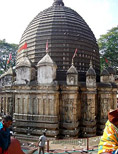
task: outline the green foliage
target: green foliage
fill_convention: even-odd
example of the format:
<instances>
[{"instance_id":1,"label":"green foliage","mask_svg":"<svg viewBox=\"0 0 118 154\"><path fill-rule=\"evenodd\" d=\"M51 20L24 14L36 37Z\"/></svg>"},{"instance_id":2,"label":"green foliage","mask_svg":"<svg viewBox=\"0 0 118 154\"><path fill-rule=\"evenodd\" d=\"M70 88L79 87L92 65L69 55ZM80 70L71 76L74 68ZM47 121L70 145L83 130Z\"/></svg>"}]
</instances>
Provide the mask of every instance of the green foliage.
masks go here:
<instances>
[{"instance_id":1,"label":"green foliage","mask_svg":"<svg viewBox=\"0 0 118 154\"><path fill-rule=\"evenodd\" d=\"M105 34L100 36L99 41L98 39L98 43L100 51L100 56L101 70L105 64L106 67L107 66L108 66L110 63L112 67L117 68L118 68L118 26L116 27L115 27L110 30ZM105 59L109 60L108 61L108 63L106 63Z\"/></svg>"},{"instance_id":2,"label":"green foliage","mask_svg":"<svg viewBox=\"0 0 118 154\"><path fill-rule=\"evenodd\" d=\"M7 43L5 39L4 40L0 40L0 74L1 74L6 71L8 71L6 70L10 68L8 67L12 67L15 66L16 52L18 48L18 45L17 44L13 44ZM7 60L9 59L9 55L11 52L12 56L12 59L11 59L9 64L7 64Z\"/></svg>"}]
</instances>

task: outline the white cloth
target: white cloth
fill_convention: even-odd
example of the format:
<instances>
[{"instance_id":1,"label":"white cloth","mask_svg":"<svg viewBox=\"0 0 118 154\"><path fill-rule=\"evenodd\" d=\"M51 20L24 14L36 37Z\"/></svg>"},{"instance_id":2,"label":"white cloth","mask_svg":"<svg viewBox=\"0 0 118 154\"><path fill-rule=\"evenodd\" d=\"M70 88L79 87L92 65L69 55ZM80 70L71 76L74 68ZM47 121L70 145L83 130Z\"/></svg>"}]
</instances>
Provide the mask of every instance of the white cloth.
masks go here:
<instances>
[{"instance_id":1,"label":"white cloth","mask_svg":"<svg viewBox=\"0 0 118 154\"><path fill-rule=\"evenodd\" d=\"M45 145L46 140L47 140L46 136L43 135L39 137L39 146L44 147Z\"/></svg>"}]
</instances>

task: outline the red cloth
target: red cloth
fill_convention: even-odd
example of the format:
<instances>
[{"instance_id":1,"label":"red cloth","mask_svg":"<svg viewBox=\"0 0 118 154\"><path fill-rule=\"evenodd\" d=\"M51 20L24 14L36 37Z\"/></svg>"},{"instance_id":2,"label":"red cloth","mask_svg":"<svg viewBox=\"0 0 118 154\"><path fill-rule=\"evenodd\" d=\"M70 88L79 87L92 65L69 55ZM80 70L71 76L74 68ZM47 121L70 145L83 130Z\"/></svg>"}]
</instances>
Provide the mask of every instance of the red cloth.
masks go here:
<instances>
[{"instance_id":1,"label":"red cloth","mask_svg":"<svg viewBox=\"0 0 118 154\"><path fill-rule=\"evenodd\" d=\"M11 143L8 149L8 154L26 154L22 151L21 147L20 142L15 138L11 138Z\"/></svg>"},{"instance_id":2,"label":"red cloth","mask_svg":"<svg viewBox=\"0 0 118 154\"><path fill-rule=\"evenodd\" d=\"M108 112L108 118L111 123L115 125L117 123L118 125L118 109L114 110L110 112Z\"/></svg>"},{"instance_id":3,"label":"red cloth","mask_svg":"<svg viewBox=\"0 0 118 154\"><path fill-rule=\"evenodd\" d=\"M105 57L105 62L108 63L108 59L106 58Z\"/></svg>"},{"instance_id":4,"label":"red cloth","mask_svg":"<svg viewBox=\"0 0 118 154\"><path fill-rule=\"evenodd\" d=\"M72 59L74 59L74 58L77 54L78 49L76 48L73 56Z\"/></svg>"},{"instance_id":5,"label":"red cloth","mask_svg":"<svg viewBox=\"0 0 118 154\"><path fill-rule=\"evenodd\" d=\"M2 154L2 148L0 146L0 154Z\"/></svg>"},{"instance_id":6,"label":"red cloth","mask_svg":"<svg viewBox=\"0 0 118 154\"><path fill-rule=\"evenodd\" d=\"M23 44L25 45L22 45L18 51L19 52L22 50L27 49L27 43Z\"/></svg>"},{"instance_id":7,"label":"red cloth","mask_svg":"<svg viewBox=\"0 0 118 154\"><path fill-rule=\"evenodd\" d=\"M2 148L0 146L0 154L8 154L8 151L6 151L2 152Z\"/></svg>"},{"instance_id":8,"label":"red cloth","mask_svg":"<svg viewBox=\"0 0 118 154\"><path fill-rule=\"evenodd\" d=\"M4 151L3 154L8 154L8 151Z\"/></svg>"}]
</instances>

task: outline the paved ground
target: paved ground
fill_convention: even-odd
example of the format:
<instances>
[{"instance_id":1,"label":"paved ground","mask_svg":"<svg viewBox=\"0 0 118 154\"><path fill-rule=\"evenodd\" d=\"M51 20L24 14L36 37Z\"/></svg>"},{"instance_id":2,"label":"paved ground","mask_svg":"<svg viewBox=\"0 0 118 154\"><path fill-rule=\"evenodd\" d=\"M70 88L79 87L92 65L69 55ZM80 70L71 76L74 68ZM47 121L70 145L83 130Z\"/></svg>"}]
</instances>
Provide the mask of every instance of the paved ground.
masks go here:
<instances>
[{"instance_id":1,"label":"paved ground","mask_svg":"<svg viewBox=\"0 0 118 154\"><path fill-rule=\"evenodd\" d=\"M83 149L77 149L75 146L69 145L64 145L63 149L61 145L57 146L59 145L53 145L53 147L51 146L50 145L50 149L48 153L46 148L45 154L88 154L86 153L91 154L97 154L97 147L93 147L89 150L84 149L86 147L81 148ZM29 147L25 146L23 147L23 151L27 153L28 150L34 147L33 145ZM37 151L33 154L38 154L38 149Z\"/></svg>"},{"instance_id":2,"label":"paved ground","mask_svg":"<svg viewBox=\"0 0 118 154\"><path fill-rule=\"evenodd\" d=\"M53 150L48 151L50 152L45 152L45 154L88 154L86 153L91 154L97 154L97 150L81 151L82 150L74 151L69 151L57 150L53 151ZM33 154L38 154L38 151L37 151ZM24 152L27 152L29 150L24 150Z\"/></svg>"},{"instance_id":3,"label":"paved ground","mask_svg":"<svg viewBox=\"0 0 118 154\"><path fill-rule=\"evenodd\" d=\"M90 139L89 144L89 150L87 150L87 144L84 144L87 142L81 142L83 143L78 142L78 139L76 143L76 140L64 140L66 141L62 140L62 141L61 140L57 141L49 141L49 152L47 152L47 144L45 148L45 153L48 154L48 153L51 154L87 154L85 153L93 154L97 154L97 146L94 146L99 144L97 142L95 143L96 140L91 141ZM28 152L26 151L32 148L36 147L36 143L22 143L22 147L24 150L24 152ZM33 154L38 154L38 151L37 151Z\"/></svg>"}]
</instances>

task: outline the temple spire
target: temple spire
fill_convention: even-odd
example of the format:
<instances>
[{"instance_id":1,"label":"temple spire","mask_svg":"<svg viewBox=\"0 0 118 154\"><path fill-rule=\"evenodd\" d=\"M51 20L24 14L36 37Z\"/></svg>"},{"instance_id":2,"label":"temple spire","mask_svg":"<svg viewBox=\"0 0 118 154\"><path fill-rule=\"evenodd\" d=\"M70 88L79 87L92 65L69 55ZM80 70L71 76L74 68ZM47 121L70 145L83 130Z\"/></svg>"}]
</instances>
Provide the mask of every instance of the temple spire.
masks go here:
<instances>
[{"instance_id":1,"label":"temple spire","mask_svg":"<svg viewBox=\"0 0 118 154\"><path fill-rule=\"evenodd\" d=\"M64 6L63 0L54 0L54 1L53 5L56 6L54 5Z\"/></svg>"},{"instance_id":2,"label":"temple spire","mask_svg":"<svg viewBox=\"0 0 118 154\"><path fill-rule=\"evenodd\" d=\"M90 65L89 63L90 68L93 68L92 60L90 60Z\"/></svg>"}]
</instances>

